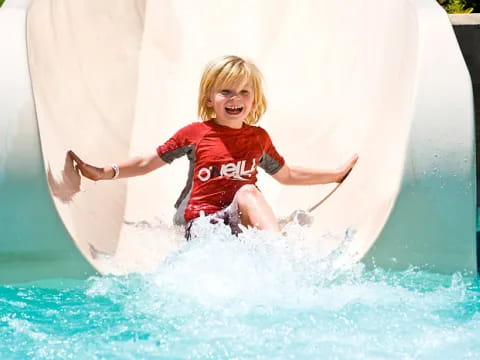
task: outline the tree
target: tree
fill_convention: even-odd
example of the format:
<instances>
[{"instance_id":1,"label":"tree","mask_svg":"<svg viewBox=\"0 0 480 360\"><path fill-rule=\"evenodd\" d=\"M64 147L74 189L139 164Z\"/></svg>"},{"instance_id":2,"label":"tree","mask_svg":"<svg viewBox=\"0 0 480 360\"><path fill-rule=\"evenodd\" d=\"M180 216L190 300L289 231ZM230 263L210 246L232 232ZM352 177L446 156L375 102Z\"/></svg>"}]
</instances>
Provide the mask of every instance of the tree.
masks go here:
<instances>
[{"instance_id":1,"label":"tree","mask_svg":"<svg viewBox=\"0 0 480 360\"><path fill-rule=\"evenodd\" d=\"M437 0L444 8L448 13L470 13L476 10L477 4L477 0Z\"/></svg>"}]
</instances>

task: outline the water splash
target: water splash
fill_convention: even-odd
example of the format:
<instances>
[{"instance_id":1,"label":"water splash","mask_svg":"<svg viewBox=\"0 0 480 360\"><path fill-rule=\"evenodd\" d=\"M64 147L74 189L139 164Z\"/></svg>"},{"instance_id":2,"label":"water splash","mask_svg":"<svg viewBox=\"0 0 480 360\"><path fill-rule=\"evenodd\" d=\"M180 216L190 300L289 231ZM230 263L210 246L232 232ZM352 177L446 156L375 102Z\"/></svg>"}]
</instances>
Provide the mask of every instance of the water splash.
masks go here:
<instances>
[{"instance_id":1,"label":"water splash","mask_svg":"<svg viewBox=\"0 0 480 360\"><path fill-rule=\"evenodd\" d=\"M341 250L335 251L325 258L319 257L306 242L304 229L292 225L285 236L248 229L237 238L231 235L228 228L204 224L196 241L186 242L151 273L120 276L95 277L64 290L48 290L32 286L26 288L0 287L0 357L50 359L71 358L114 359L157 358L180 359L302 359L325 358L348 359L476 359L480 354L480 295L476 280L455 274L449 276L427 273L413 267L399 273L378 269L368 270L360 263L339 268L332 265ZM345 235L320 234L317 241L327 236L338 236L347 248L354 234L350 229ZM147 230L155 233L155 225Z\"/></svg>"}]
</instances>

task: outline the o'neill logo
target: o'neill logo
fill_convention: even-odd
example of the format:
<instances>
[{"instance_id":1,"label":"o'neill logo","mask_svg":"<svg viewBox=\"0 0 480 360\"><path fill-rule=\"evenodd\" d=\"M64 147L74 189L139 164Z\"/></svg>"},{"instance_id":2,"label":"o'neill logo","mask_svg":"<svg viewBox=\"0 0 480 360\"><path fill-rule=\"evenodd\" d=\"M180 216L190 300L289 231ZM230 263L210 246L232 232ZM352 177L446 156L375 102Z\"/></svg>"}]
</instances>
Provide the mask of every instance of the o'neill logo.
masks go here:
<instances>
[{"instance_id":1,"label":"o'neill logo","mask_svg":"<svg viewBox=\"0 0 480 360\"><path fill-rule=\"evenodd\" d=\"M238 161L237 163L232 163L222 164L219 170L216 166L205 167L200 169L197 176L201 181L206 181L212 178L219 176L223 176L232 178L234 180L248 180L252 175L255 171L256 167L256 162L255 157L252 162L252 166L249 170L245 170L247 160Z\"/></svg>"}]
</instances>

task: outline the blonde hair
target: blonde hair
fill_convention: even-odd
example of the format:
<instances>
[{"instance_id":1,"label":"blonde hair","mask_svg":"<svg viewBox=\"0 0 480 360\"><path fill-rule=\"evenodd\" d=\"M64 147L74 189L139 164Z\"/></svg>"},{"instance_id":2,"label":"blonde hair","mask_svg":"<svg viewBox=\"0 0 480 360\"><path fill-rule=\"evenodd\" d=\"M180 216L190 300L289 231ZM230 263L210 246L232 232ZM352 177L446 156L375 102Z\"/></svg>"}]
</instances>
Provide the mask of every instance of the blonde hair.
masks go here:
<instances>
[{"instance_id":1,"label":"blonde hair","mask_svg":"<svg viewBox=\"0 0 480 360\"><path fill-rule=\"evenodd\" d=\"M252 125L257 123L265 112L267 108L267 102L263 91L262 80L262 76L258 68L252 63L237 56L223 56L212 61L207 65L203 73L200 83L198 102L198 115L203 122L216 116L213 108L207 105L213 89L217 88L226 87L236 84L241 81L247 81L252 85L254 93L253 105L252 109L245 119L246 123Z\"/></svg>"}]
</instances>

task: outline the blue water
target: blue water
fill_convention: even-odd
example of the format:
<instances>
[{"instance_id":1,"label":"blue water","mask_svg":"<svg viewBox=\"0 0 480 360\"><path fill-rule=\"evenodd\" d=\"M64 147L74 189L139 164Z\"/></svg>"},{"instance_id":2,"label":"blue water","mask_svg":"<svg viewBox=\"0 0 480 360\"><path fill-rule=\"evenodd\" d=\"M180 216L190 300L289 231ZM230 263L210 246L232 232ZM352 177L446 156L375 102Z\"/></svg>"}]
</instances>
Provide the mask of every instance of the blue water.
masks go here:
<instances>
[{"instance_id":1,"label":"blue water","mask_svg":"<svg viewBox=\"0 0 480 360\"><path fill-rule=\"evenodd\" d=\"M480 359L480 291L475 279L458 274L444 275L430 273L413 268L399 272L365 268L362 263L333 269L331 257L320 261L296 239L278 238L253 231L239 239L220 233L202 237L185 245L161 264L154 273L140 275L94 277L84 281L57 281L64 284L62 289L51 289L38 285L0 286L0 359Z\"/></svg>"}]
</instances>

